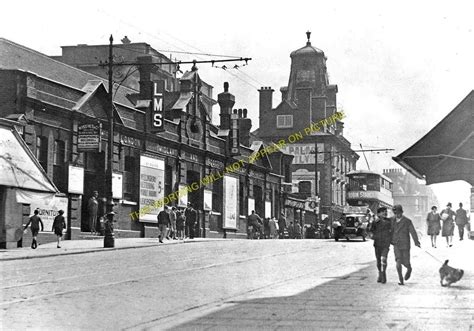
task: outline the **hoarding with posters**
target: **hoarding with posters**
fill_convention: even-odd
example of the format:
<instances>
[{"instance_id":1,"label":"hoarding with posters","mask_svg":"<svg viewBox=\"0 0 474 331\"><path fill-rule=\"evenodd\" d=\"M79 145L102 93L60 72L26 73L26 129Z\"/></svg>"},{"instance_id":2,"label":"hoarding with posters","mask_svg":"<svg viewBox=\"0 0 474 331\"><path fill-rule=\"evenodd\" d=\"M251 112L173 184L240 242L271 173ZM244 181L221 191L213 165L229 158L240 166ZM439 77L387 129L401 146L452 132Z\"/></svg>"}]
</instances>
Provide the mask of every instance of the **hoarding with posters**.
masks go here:
<instances>
[{"instance_id":1,"label":"hoarding with posters","mask_svg":"<svg viewBox=\"0 0 474 331\"><path fill-rule=\"evenodd\" d=\"M230 229L237 229L238 207L238 179L234 177L225 175L223 179L224 195L223 223L223 228Z\"/></svg>"},{"instance_id":2,"label":"hoarding with posters","mask_svg":"<svg viewBox=\"0 0 474 331\"><path fill-rule=\"evenodd\" d=\"M157 201L163 201L164 195L164 174L165 164L164 160L142 155L140 157L140 195L139 193L140 201L140 210L146 210L146 213L140 214L139 221L144 222L157 223L157 215L164 207L155 208Z\"/></svg>"}]
</instances>

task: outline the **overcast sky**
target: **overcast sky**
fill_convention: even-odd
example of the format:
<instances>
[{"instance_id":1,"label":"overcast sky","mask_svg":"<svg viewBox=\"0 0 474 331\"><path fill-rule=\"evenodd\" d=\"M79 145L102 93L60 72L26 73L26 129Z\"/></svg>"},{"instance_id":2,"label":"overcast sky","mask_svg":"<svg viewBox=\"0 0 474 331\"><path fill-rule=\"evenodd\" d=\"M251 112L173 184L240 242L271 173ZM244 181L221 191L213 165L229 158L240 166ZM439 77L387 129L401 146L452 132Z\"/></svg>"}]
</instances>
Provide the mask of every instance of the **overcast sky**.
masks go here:
<instances>
[{"instance_id":1,"label":"overcast sky","mask_svg":"<svg viewBox=\"0 0 474 331\"><path fill-rule=\"evenodd\" d=\"M328 59L327 64L331 84L338 84L338 106L346 113L345 134L355 149L372 147L393 148L394 152L387 154L366 153L371 169L378 171L391 167L399 167L390 159L412 145L451 111L474 87L474 6L472 1L435 2L431 1L366 1L156 1L87 1L69 2L63 1L9 1L2 4L1 36L49 55L60 55L62 45L108 43L109 34L113 34L117 44L125 34L133 42L145 42L180 60L222 59L219 55L231 55L253 58L246 66L225 70L205 64L199 66L202 78L214 86L214 97L223 90L223 81L229 81L231 91L236 97L236 108L247 108L256 130L258 123L258 87L269 86L275 89L274 107L281 101L279 88L288 84L291 51L305 46L307 29L312 32L311 39L312 45L323 50ZM469 184L462 182L432 185L443 206L449 201L456 204L460 201L469 202ZM217 56L191 55L177 52L211 53ZM357 168L367 168L362 155Z\"/></svg>"}]
</instances>

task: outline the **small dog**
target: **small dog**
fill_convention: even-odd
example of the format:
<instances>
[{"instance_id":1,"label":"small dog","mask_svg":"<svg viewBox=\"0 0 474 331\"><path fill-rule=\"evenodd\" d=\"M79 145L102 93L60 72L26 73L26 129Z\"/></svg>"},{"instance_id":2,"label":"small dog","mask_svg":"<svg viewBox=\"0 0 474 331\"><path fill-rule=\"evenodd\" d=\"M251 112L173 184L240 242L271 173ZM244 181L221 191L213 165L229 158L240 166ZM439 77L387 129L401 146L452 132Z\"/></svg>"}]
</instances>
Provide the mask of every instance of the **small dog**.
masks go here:
<instances>
[{"instance_id":1,"label":"small dog","mask_svg":"<svg viewBox=\"0 0 474 331\"><path fill-rule=\"evenodd\" d=\"M448 260L447 259L439 270L441 280L440 281L441 286L445 287L450 285L458 281L463 277L464 271L461 269L456 269L452 267L448 266Z\"/></svg>"}]
</instances>

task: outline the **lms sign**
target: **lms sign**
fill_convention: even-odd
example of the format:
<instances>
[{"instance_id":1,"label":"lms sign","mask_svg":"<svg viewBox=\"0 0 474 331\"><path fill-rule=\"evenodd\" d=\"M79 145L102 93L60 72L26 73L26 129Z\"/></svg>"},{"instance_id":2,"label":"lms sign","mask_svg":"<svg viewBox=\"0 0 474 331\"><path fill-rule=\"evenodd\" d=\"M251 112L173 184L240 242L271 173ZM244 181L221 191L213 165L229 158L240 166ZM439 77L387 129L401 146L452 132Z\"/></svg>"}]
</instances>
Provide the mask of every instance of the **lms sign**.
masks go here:
<instances>
[{"instance_id":1,"label":"lms sign","mask_svg":"<svg viewBox=\"0 0 474 331\"><path fill-rule=\"evenodd\" d=\"M150 131L154 133L158 132L162 132L165 130L164 125L164 116L163 101L164 85L164 81L157 81L153 83L152 88L152 92L150 105L151 121Z\"/></svg>"}]
</instances>

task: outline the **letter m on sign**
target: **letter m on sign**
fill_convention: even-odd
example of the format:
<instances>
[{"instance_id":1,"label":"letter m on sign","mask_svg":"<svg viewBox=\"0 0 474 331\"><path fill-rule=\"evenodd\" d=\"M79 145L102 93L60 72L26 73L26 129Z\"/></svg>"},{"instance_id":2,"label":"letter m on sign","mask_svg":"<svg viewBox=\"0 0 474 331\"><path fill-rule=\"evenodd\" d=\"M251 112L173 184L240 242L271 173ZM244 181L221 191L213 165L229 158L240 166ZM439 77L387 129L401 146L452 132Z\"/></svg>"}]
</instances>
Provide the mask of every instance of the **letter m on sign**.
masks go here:
<instances>
[{"instance_id":1,"label":"letter m on sign","mask_svg":"<svg viewBox=\"0 0 474 331\"><path fill-rule=\"evenodd\" d=\"M151 94L150 110L150 115L149 119L150 123L150 132L154 133L161 132L165 130L164 125L164 101L165 81L154 81L152 85Z\"/></svg>"}]
</instances>

